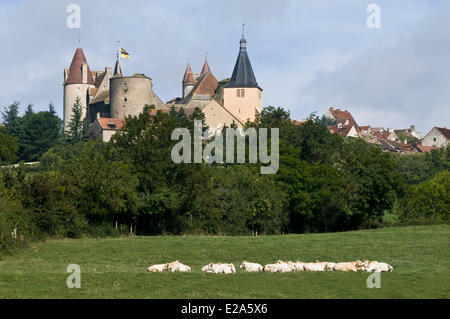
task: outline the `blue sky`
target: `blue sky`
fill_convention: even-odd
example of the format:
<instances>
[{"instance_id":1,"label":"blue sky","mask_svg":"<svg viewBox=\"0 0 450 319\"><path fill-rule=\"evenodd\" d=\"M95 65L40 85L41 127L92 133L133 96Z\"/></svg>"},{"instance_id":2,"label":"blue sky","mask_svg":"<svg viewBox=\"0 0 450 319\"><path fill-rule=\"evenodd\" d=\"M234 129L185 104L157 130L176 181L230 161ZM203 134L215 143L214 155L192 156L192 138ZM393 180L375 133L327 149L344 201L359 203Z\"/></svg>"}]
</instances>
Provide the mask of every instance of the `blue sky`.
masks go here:
<instances>
[{"instance_id":1,"label":"blue sky","mask_svg":"<svg viewBox=\"0 0 450 319\"><path fill-rule=\"evenodd\" d=\"M66 7L73 3L81 5L81 43L92 70L103 70L105 66L113 66L117 47L116 40L132 54L131 59L122 61L122 68L125 74L144 73L152 78L155 92L165 101L181 94L181 80L188 60L195 72L200 72L207 49L209 65L218 80L231 76L238 49L242 22L245 22L248 51L258 83L264 89L263 105L281 106L289 110L293 118L302 119L315 110L321 115L331 106L351 110L359 125L366 125L403 128L413 124L424 134L432 127L449 125L450 115L450 1L411 0L381 1L369 0L273 1L239 0L223 1L149 1L129 0L125 1L25 0L18 1L2 0L0 6L0 103L1 108L16 100L21 101L22 111L31 102L36 110L47 109L49 101L53 101L60 116L62 116L63 68L69 66L77 45L78 31L66 27ZM367 29L367 5L375 3L381 6L381 29Z\"/></svg>"}]
</instances>

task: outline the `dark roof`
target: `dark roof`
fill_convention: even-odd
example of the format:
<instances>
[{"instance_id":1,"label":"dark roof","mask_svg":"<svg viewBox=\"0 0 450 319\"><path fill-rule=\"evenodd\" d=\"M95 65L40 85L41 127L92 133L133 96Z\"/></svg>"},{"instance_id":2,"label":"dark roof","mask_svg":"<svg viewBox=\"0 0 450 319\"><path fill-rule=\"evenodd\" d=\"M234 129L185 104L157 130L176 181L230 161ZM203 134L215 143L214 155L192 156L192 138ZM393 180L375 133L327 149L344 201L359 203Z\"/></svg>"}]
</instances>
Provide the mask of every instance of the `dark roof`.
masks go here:
<instances>
[{"instance_id":1,"label":"dark roof","mask_svg":"<svg viewBox=\"0 0 450 319\"><path fill-rule=\"evenodd\" d=\"M254 74L246 49L246 41L243 35L240 41L240 49L234 69L232 75L230 82L223 87L229 88L238 87L259 87Z\"/></svg>"},{"instance_id":2,"label":"dark roof","mask_svg":"<svg viewBox=\"0 0 450 319\"><path fill-rule=\"evenodd\" d=\"M71 64L69 70L69 74L67 79L65 83L68 84L79 83L83 83L82 72L82 64L84 63L88 64L83 51L81 47L78 47L75 53ZM94 80L91 72L88 65L87 66L87 83L90 84L94 84Z\"/></svg>"},{"instance_id":3,"label":"dark roof","mask_svg":"<svg viewBox=\"0 0 450 319\"><path fill-rule=\"evenodd\" d=\"M450 140L450 129L438 127L435 128L445 137Z\"/></svg>"}]
</instances>

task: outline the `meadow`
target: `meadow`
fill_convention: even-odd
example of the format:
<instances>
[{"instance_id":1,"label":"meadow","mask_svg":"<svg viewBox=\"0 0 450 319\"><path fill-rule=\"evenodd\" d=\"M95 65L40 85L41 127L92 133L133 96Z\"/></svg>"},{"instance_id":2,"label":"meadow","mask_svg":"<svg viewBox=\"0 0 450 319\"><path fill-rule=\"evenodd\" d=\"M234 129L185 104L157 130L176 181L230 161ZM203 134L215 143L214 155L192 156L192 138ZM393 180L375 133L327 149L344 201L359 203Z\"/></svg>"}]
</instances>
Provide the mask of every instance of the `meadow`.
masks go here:
<instances>
[{"instance_id":1,"label":"meadow","mask_svg":"<svg viewBox=\"0 0 450 319\"><path fill-rule=\"evenodd\" d=\"M0 261L0 298L450 298L450 226L446 225L412 226L334 233L248 237L242 236L156 236L142 237L138 236L100 239L73 239L51 240L34 244L12 255L4 256ZM381 288L367 289L366 282L369 273L320 272L276 273L245 273L237 267L244 260L265 264L274 262L279 259L309 261L350 261L358 259L366 259L387 262L394 267L393 273L381 273ZM146 273L146 268L152 264L169 262L177 259L193 268L191 273ZM210 262L233 262L236 266L238 273L231 275L201 273L201 267ZM78 264L81 269L81 289L70 289L65 285L68 274L65 270L69 264Z\"/></svg>"}]
</instances>

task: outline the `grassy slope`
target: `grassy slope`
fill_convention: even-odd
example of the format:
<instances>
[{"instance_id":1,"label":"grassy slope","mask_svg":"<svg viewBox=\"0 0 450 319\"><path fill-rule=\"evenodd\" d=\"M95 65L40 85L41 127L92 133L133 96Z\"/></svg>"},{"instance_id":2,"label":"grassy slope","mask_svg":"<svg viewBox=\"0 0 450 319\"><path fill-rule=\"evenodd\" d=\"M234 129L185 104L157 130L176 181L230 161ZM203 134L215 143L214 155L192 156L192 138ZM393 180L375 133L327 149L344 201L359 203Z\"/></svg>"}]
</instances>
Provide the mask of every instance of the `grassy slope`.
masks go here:
<instances>
[{"instance_id":1,"label":"grassy slope","mask_svg":"<svg viewBox=\"0 0 450 319\"><path fill-rule=\"evenodd\" d=\"M450 298L450 225L396 228L340 233L249 237L201 237L197 236L175 237L162 236L109 239L56 240L39 244L0 261L0 298ZM212 261L232 262L237 266L244 259L265 264L281 259L311 261L315 260L344 261L366 259L389 262L395 268L393 273L381 273L381 289L366 289L367 273L360 272L356 273L331 272L321 273L244 273L239 270L236 275L201 274L200 267ZM193 273L146 273L145 268L152 264L176 260L192 266ZM67 289L66 284L66 266L73 263L81 265L81 289Z\"/></svg>"}]
</instances>

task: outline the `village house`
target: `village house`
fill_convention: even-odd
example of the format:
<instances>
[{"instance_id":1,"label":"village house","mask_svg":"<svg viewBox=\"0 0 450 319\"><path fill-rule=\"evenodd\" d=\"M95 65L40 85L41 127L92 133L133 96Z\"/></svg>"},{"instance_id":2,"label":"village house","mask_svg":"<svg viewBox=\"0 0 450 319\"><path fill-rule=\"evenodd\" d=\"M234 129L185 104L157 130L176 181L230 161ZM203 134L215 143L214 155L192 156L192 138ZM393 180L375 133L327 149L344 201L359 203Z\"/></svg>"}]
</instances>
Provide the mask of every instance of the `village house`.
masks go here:
<instances>
[{"instance_id":1,"label":"village house","mask_svg":"<svg viewBox=\"0 0 450 319\"><path fill-rule=\"evenodd\" d=\"M450 140L450 130L445 127L434 127L422 138L421 143L424 146L436 148L440 148L447 147L448 144Z\"/></svg>"}]
</instances>

